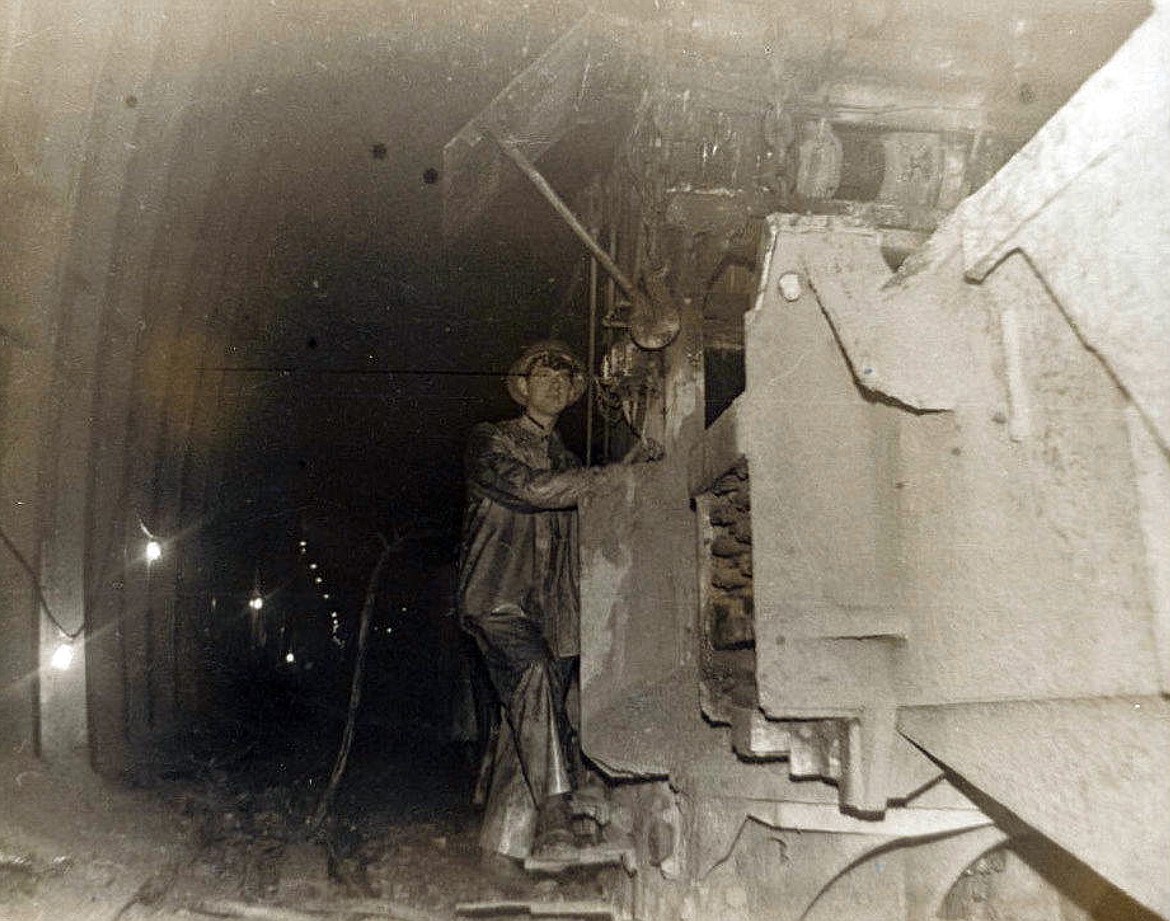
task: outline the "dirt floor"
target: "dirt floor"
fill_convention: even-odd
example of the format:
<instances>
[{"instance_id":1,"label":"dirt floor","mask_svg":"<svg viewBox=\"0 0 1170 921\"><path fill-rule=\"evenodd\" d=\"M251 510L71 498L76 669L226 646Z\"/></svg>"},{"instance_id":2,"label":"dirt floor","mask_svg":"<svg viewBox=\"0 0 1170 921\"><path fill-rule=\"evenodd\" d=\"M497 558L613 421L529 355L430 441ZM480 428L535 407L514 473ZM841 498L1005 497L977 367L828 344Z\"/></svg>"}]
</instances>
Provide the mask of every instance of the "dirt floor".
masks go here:
<instances>
[{"instance_id":1,"label":"dirt floor","mask_svg":"<svg viewBox=\"0 0 1170 921\"><path fill-rule=\"evenodd\" d=\"M84 767L53 766L21 753L0 760L0 921L134 921L138 919L260 918L293 921L312 918L396 918L406 921L456 918L456 905L488 902L613 904L622 899L628 883L621 868L578 869L555 876L531 875L503 858L484 860L476 845L478 815L469 804L470 773L462 753L426 737L425 730L366 726L359 733L331 815L322 827L311 822L335 754L328 726L285 726L211 745L178 745L152 767L139 769L132 783L114 784L96 777ZM524 905L492 914L497 919L529 915Z\"/></svg>"}]
</instances>

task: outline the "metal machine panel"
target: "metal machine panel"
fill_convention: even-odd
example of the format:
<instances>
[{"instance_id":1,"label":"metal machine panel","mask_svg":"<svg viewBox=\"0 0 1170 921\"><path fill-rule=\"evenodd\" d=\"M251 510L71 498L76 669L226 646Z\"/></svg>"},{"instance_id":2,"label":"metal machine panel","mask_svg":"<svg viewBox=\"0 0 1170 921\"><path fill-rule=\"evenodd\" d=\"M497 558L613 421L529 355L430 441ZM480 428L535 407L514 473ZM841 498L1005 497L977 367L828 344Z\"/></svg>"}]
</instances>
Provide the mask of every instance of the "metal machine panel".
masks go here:
<instances>
[{"instance_id":1,"label":"metal machine panel","mask_svg":"<svg viewBox=\"0 0 1170 921\"><path fill-rule=\"evenodd\" d=\"M1165 498L1166 457L1152 448L1142 415L1101 358L1088 350L1043 276L1019 253L1003 259L974 287L964 276L955 224L949 225L897 275L882 276L857 230L820 219L779 216L770 220L771 241L759 297L746 325L747 388L737 409L751 480L757 686L761 708L770 719L841 718L850 727L841 780L843 806L876 814L910 786L897 755L905 742L897 725L925 752L1091 864L1144 904L1166 912L1165 893L1150 881L1167 843L1109 831L1140 820L1142 795L1166 806L1166 788L1150 779L1169 770L1159 652L1165 534L1150 522ZM1067 812L1034 776L1055 757L1062 783L1083 791L1084 807ZM1123 698L1150 704L1140 727L1110 715L1104 702ZM1020 723L1019 713L1051 712L1058 723ZM1129 751L1123 771L1118 760L1107 753ZM1115 851L1102 860L1101 840Z\"/></svg>"}]
</instances>

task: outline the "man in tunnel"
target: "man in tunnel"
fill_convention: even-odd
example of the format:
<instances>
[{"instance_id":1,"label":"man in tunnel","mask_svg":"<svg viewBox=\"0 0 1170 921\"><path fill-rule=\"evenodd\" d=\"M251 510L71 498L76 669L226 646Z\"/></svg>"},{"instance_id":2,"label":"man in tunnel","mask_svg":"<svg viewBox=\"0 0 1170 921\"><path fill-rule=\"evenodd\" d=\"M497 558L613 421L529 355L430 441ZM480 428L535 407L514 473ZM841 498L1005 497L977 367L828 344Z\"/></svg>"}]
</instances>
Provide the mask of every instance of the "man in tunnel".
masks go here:
<instances>
[{"instance_id":1,"label":"man in tunnel","mask_svg":"<svg viewBox=\"0 0 1170 921\"><path fill-rule=\"evenodd\" d=\"M584 394L587 379L581 363L562 343L542 342L528 347L508 372L508 392L524 411L515 419L478 425L470 436L466 457L468 499L460 561L458 605L462 624L476 641L505 714L492 754L491 781L480 842L483 849L516 858L573 847L571 794L579 771L579 759L566 708L566 696L579 648L579 614L576 503L605 478L606 468L584 468L563 443L555 427L561 412ZM625 462L654 459L661 449L653 446L636 448Z\"/></svg>"}]
</instances>

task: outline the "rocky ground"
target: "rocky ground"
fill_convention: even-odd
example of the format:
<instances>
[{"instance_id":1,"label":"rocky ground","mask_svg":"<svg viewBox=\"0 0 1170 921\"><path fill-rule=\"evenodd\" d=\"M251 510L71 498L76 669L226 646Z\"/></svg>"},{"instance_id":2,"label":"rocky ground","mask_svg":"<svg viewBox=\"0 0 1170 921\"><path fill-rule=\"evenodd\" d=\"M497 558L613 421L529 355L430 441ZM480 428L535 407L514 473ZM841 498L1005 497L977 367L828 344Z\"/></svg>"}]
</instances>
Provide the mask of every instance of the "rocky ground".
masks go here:
<instances>
[{"instance_id":1,"label":"rocky ground","mask_svg":"<svg viewBox=\"0 0 1170 921\"><path fill-rule=\"evenodd\" d=\"M545 877L528 874L506 860L484 860L475 844L478 816L469 804L469 771L461 754L426 737L425 730L366 726L358 734L333 810L320 827L311 822L335 756L329 726L271 726L264 732L234 737L232 744L179 744L153 767L139 771L130 785L101 781L82 766L51 765L18 753L0 761L0 921L132 921L146 919L254 918L293 921L314 918L395 918L406 921L455 918L458 904L492 902L517 904L485 910L498 919L540 914L544 907L563 917L574 917L566 903L617 904L628 885L620 868L578 870Z\"/></svg>"}]
</instances>

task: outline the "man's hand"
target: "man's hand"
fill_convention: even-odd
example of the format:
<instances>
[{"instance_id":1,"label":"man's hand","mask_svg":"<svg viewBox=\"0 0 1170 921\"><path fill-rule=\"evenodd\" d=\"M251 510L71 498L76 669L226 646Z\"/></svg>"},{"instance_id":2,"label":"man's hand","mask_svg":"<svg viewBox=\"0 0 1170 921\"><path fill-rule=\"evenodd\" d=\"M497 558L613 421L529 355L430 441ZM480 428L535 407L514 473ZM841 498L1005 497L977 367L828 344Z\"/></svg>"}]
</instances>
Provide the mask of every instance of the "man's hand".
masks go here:
<instances>
[{"instance_id":1,"label":"man's hand","mask_svg":"<svg viewBox=\"0 0 1170 921\"><path fill-rule=\"evenodd\" d=\"M623 459L624 464L633 464L660 461L665 454L663 446L653 439L647 438L639 441L633 446Z\"/></svg>"}]
</instances>

